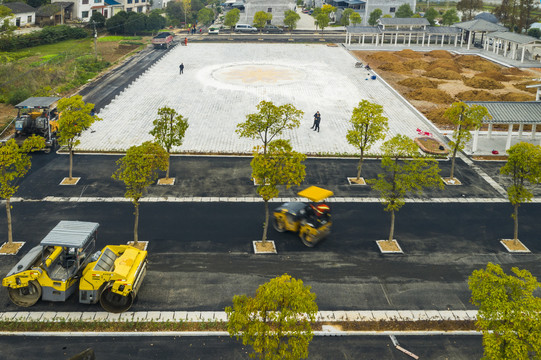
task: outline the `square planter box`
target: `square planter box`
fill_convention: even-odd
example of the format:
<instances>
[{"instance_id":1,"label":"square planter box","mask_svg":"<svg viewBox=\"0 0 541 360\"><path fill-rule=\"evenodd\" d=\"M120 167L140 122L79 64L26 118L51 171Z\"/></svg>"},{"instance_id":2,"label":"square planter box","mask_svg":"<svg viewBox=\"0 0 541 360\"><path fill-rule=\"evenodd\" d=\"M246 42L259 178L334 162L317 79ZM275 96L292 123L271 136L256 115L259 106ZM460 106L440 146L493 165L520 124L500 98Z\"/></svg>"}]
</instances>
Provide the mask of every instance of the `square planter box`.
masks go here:
<instances>
[{"instance_id":1,"label":"square planter box","mask_svg":"<svg viewBox=\"0 0 541 360\"><path fill-rule=\"evenodd\" d=\"M442 177L443 182L447 185L451 186L455 186L462 185L462 183L456 177L452 178L448 177Z\"/></svg>"},{"instance_id":2,"label":"square planter box","mask_svg":"<svg viewBox=\"0 0 541 360\"><path fill-rule=\"evenodd\" d=\"M261 241L253 241L253 246L255 255L256 254L275 254L277 253L274 241L270 240L266 241L268 247L264 249L260 246L264 243Z\"/></svg>"},{"instance_id":3,"label":"square planter box","mask_svg":"<svg viewBox=\"0 0 541 360\"><path fill-rule=\"evenodd\" d=\"M355 177L347 177L347 178L349 185L355 185L366 186L367 184L363 177L361 177L359 178L359 182L356 181L357 178Z\"/></svg>"},{"instance_id":4,"label":"square planter box","mask_svg":"<svg viewBox=\"0 0 541 360\"><path fill-rule=\"evenodd\" d=\"M175 183L176 178L160 178L162 179L158 179L157 184L158 185L174 185Z\"/></svg>"},{"instance_id":5,"label":"square planter box","mask_svg":"<svg viewBox=\"0 0 541 360\"><path fill-rule=\"evenodd\" d=\"M81 178L79 177L72 177L71 181L69 178L70 177L66 177L61 181L60 185L64 185L69 186L77 185L77 184Z\"/></svg>"},{"instance_id":6,"label":"square planter box","mask_svg":"<svg viewBox=\"0 0 541 360\"><path fill-rule=\"evenodd\" d=\"M505 247L508 252L513 253L531 253L531 251L522 243L517 239L517 245L514 244L514 240L512 239L501 239L500 243Z\"/></svg>"},{"instance_id":7,"label":"square planter box","mask_svg":"<svg viewBox=\"0 0 541 360\"><path fill-rule=\"evenodd\" d=\"M24 242L12 242L13 246L9 249L5 248L8 246L8 242L4 242L0 248L0 255L16 255L24 245L26 243Z\"/></svg>"},{"instance_id":8,"label":"square planter box","mask_svg":"<svg viewBox=\"0 0 541 360\"><path fill-rule=\"evenodd\" d=\"M394 238L389 246L389 240L377 240L376 242L381 253L388 254L403 254L403 252L400 246L397 241Z\"/></svg>"},{"instance_id":9,"label":"square planter box","mask_svg":"<svg viewBox=\"0 0 541 360\"><path fill-rule=\"evenodd\" d=\"M138 245L137 247L138 249L141 245L142 246L142 250L146 251L148 246L149 241L138 241ZM129 241L128 243L127 241L127 245L133 246L133 241Z\"/></svg>"}]
</instances>

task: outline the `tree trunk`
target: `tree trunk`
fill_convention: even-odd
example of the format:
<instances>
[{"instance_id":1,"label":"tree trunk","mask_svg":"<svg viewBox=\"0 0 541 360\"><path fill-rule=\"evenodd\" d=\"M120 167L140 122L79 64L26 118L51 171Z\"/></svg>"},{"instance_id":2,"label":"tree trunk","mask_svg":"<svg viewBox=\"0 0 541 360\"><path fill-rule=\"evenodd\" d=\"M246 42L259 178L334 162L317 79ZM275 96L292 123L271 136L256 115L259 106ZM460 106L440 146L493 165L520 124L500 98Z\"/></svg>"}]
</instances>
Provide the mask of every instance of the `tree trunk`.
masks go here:
<instances>
[{"instance_id":1,"label":"tree trunk","mask_svg":"<svg viewBox=\"0 0 541 360\"><path fill-rule=\"evenodd\" d=\"M166 179L169 179L170 171L170 154L168 154L168 161L166 175Z\"/></svg>"},{"instance_id":2,"label":"tree trunk","mask_svg":"<svg viewBox=\"0 0 541 360\"><path fill-rule=\"evenodd\" d=\"M138 241L138 229L139 211L139 204L137 201L134 204L135 208L135 212L134 231L134 245L137 245Z\"/></svg>"},{"instance_id":3,"label":"tree trunk","mask_svg":"<svg viewBox=\"0 0 541 360\"><path fill-rule=\"evenodd\" d=\"M394 210L392 210L391 213L391 223L390 228L389 241L391 241L393 240L394 232L395 214Z\"/></svg>"},{"instance_id":4,"label":"tree trunk","mask_svg":"<svg viewBox=\"0 0 541 360\"><path fill-rule=\"evenodd\" d=\"M451 160L451 164L450 179L453 179L454 177L455 160L457 151L457 146L454 147L453 152L452 158Z\"/></svg>"},{"instance_id":5,"label":"tree trunk","mask_svg":"<svg viewBox=\"0 0 541 360\"><path fill-rule=\"evenodd\" d=\"M8 244L12 244L13 240L12 235L12 224L11 213L10 198L6 198L6 210L8 229Z\"/></svg>"},{"instance_id":6,"label":"tree trunk","mask_svg":"<svg viewBox=\"0 0 541 360\"><path fill-rule=\"evenodd\" d=\"M513 240L515 245L519 244L518 243L518 209L519 205L518 203L514 205L514 216L513 214L514 221L514 235Z\"/></svg>"},{"instance_id":7,"label":"tree trunk","mask_svg":"<svg viewBox=\"0 0 541 360\"><path fill-rule=\"evenodd\" d=\"M264 201L265 205L265 218L263 234L262 238L262 242L266 244L267 238L268 223L269 217L268 200L266 200Z\"/></svg>"},{"instance_id":8,"label":"tree trunk","mask_svg":"<svg viewBox=\"0 0 541 360\"><path fill-rule=\"evenodd\" d=\"M71 181L72 177L73 160L73 150L70 149L69 154L69 178Z\"/></svg>"},{"instance_id":9,"label":"tree trunk","mask_svg":"<svg viewBox=\"0 0 541 360\"><path fill-rule=\"evenodd\" d=\"M357 173L357 180L359 180L361 175L362 166L363 162L364 152L365 151L361 150L361 154L357 168L358 172Z\"/></svg>"}]
</instances>

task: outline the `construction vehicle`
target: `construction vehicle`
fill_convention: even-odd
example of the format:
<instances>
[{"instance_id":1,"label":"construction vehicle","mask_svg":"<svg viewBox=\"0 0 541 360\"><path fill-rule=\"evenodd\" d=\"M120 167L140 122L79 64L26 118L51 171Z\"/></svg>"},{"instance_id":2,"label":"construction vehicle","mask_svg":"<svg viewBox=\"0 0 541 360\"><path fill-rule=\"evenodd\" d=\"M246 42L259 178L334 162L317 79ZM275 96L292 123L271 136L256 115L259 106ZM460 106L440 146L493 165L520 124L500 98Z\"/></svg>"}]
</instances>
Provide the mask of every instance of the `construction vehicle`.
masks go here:
<instances>
[{"instance_id":1,"label":"construction vehicle","mask_svg":"<svg viewBox=\"0 0 541 360\"><path fill-rule=\"evenodd\" d=\"M99 301L104 310L114 313L120 313L128 310L131 306L146 274L147 252L128 245L108 245L101 251L94 253L99 223L74 221L60 221L38 245L30 250L10 271L3 280L2 285L8 288L9 298L17 306L30 307L40 299L47 301L60 302L65 301L78 289L80 303L94 304Z\"/></svg>"},{"instance_id":2,"label":"construction vehicle","mask_svg":"<svg viewBox=\"0 0 541 360\"><path fill-rule=\"evenodd\" d=\"M55 147L57 142L56 135L58 128L58 113L56 109L57 102L62 98L59 97L31 97L15 106L18 110L17 116L14 120L15 124L15 131L14 138L19 145L31 135L37 135L43 137L46 145L44 151L48 153Z\"/></svg>"},{"instance_id":3,"label":"construction vehicle","mask_svg":"<svg viewBox=\"0 0 541 360\"><path fill-rule=\"evenodd\" d=\"M273 210L273 226L277 232L291 231L297 233L305 246L314 247L317 243L330 234L332 224L330 207L322 201L333 195L332 191L314 186L312 186L298 193L299 196L309 199L312 203L298 202L287 202Z\"/></svg>"},{"instance_id":4,"label":"construction vehicle","mask_svg":"<svg viewBox=\"0 0 541 360\"><path fill-rule=\"evenodd\" d=\"M161 32L151 40L151 42L154 48L157 49L161 48L166 49L173 45L174 36L172 33L166 32Z\"/></svg>"}]
</instances>

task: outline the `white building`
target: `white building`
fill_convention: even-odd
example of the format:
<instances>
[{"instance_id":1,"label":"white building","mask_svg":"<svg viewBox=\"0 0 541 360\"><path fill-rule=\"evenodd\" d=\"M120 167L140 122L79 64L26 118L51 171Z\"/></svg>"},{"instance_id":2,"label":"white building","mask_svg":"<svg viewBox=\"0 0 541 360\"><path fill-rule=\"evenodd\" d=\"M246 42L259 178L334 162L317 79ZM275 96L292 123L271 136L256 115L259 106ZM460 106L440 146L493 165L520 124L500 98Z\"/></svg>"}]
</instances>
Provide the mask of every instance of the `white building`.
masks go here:
<instances>
[{"instance_id":1,"label":"white building","mask_svg":"<svg viewBox=\"0 0 541 360\"><path fill-rule=\"evenodd\" d=\"M295 0L246 0L244 4L244 11L240 15L239 24L247 24L252 25L253 23L255 12L262 11L272 14L272 20L269 22L274 25L280 26L284 25L283 21L285 17L285 11L290 10L296 10Z\"/></svg>"},{"instance_id":2,"label":"white building","mask_svg":"<svg viewBox=\"0 0 541 360\"><path fill-rule=\"evenodd\" d=\"M409 4L414 14L416 10L416 0L327 0L327 3L337 7L337 17L336 21L339 21L340 15L343 10L347 8L351 8L361 16L362 20L361 25L368 25L368 20L371 13L376 9L380 9L382 12L382 16L386 15L390 15L394 17L396 12L401 5L405 4Z\"/></svg>"},{"instance_id":3,"label":"white building","mask_svg":"<svg viewBox=\"0 0 541 360\"><path fill-rule=\"evenodd\" d=\"M35 24L35 19L36 9L31 6L21 2L15 2L11 3L5 3L1 5L8 7L14 15L9 21L10 25L20 27L26 26L30 26Z\"/></svg>"}]
</instances>

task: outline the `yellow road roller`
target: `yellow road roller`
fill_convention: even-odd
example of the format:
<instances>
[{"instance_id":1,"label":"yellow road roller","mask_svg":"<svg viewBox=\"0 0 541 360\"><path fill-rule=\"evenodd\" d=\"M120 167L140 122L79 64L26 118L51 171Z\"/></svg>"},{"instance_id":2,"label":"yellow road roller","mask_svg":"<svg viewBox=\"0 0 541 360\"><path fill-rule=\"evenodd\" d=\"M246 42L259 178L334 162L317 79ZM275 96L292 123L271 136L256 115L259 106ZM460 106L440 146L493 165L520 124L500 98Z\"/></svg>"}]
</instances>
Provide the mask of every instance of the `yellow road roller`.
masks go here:
<instances>
[{"instance_id":1,"label":"yellow road roller","mask_svg":"<svg viewBox=\"0 0 541 360\"><path fill-rule=\"evenodd\" d=\"M330 207L323 201L334 194L332 191L314 186L312 186L298 193L299 196L304 197L311 201L310 203L300 202L287 202L273 210L273 226L278 232L291 231L297 233L304 245L311 247L315 246L318 242L330 233L332 225Z\"/></svg>"},{"instance_id":2,"label":"yellow road roller","mask_svg":"<svg viewBox=\"0 0 541 360\"><path fill-rule=\"evenodd\" d=\"M99 223L75 221L60 221L38 245L30 250L10 271L2 282L2 286L7 287L10 300L17 306L30 307L40 299L47 301L64 301L79 288L79 303L92 304L99 302L106 311L120 313L129 310L146 273L147 252L127 245L108 245L101 252L94 252Z\"/></svg>"}]
</instances>

